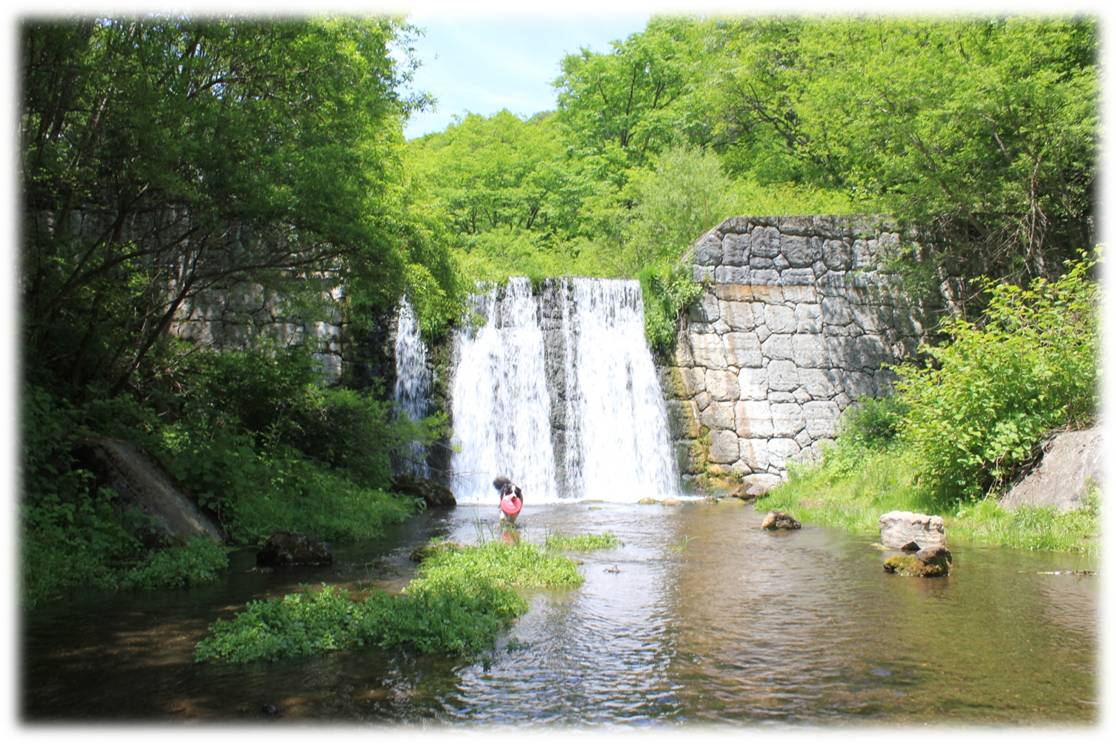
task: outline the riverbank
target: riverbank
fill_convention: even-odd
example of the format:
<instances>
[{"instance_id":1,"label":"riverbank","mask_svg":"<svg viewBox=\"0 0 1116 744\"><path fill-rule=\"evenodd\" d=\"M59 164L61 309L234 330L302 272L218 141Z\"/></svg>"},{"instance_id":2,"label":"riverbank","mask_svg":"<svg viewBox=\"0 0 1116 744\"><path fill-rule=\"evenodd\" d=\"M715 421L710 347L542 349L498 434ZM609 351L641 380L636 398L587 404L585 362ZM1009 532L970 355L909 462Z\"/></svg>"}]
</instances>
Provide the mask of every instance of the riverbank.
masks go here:
<instances>
[{"instance_id":1,"label":"riverbank","mask_svg":"<svg viewBox=\"0 0 1116 744\"><path fill-rule=\"evenodd\" d=\"M794 469L788 481L757 500L756 509L789 511L804 522L839 528L851 534L879 538L879 516L893 510L940 514L945 522L949 544L1079 553L1096 556L1100 546L1099 490L1095 488L1082 509L1063 513L1048 507L1020 507L1014 510L1003 509L994 497L960 503L946 509L926 497L924 490L918 488L910 454L896 447L881 452L864 453L855 467L834 457L819 465Z\"/></svg>"}]
</instances>

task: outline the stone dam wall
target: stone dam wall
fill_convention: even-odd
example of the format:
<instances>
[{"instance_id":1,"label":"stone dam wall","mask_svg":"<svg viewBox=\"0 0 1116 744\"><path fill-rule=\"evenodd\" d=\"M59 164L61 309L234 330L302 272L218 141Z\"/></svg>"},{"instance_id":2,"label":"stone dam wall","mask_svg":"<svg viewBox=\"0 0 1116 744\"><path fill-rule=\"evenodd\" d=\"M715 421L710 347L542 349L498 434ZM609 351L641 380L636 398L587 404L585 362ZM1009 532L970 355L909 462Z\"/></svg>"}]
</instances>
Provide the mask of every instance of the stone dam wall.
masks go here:
<instances>
[{"instance_id":1,"label":"stone dam wall","mask_svg":"<svg viewBox=\"0 0 1116 744\"><path fill-rule=\"evenodd\" d=\"M900 248L901 235L893 225L865 219L817 217L754 218L736 217L725 221L698 239L692 248L693 278L706 286L699 303L682 321L672 359L660 368L677 463L684 480L695 486L723 487L741 480L756 493L785 480L788 463L816 457L822 444L833 439L841 413L855 400L887 392L894 376L883 366L914 354L925 335L927 309L906 299L900 276L887 270L887 258Z\"/></svg>"}]
</instances>

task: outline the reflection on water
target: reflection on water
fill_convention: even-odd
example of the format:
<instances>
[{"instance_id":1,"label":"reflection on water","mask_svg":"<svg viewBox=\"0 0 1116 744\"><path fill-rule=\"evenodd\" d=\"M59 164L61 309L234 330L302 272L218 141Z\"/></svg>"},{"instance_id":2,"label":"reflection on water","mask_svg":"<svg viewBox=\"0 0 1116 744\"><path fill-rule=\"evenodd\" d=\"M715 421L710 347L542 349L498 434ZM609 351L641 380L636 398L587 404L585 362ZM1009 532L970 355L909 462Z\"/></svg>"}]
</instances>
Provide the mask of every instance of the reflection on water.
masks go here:
<instances>
[{"instance_id":1,"label":"reflection on water","mask_svg":"<svg viewBox=\"0 0 1116 744\"><path fill-rule=\"evenodd\" d=\"M260 719L277 710L282 719L561 724L676 722L762 723L1096 722L1097 579L1039 572L1094 567L1081 557L956 547L954 575L934 581L886 575L870 541L811 526L785 535L759 531L760 514L738 502L696 503L671 507L588 503L535 506L520 519L519 539L542 543L548 533L616 532L624 546L575 556L586 581L580 589L534 595L529 612L482 659L467 662L366 650L243 666L192 664L193 647L213 619L231 614L246 601L325 581L400 587L411 577L410 548L434 534L467 542L500 537L494 508L468 507L415 519L380 543L339 549L334 567L268 575L251 570L251 554L238 555L225 584L187 591L90 597L43 606L29 613L24 624L23 711L29 720Z\"/></svg>"}]
</instances>

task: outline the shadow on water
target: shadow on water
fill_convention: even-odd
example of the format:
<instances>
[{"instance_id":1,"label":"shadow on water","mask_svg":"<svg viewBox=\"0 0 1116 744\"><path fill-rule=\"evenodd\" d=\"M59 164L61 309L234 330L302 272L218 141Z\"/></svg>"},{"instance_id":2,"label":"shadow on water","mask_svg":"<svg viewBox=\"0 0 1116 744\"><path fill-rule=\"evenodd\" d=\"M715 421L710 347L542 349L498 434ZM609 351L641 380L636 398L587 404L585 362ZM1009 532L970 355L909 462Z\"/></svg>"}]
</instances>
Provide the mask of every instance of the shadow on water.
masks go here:
<instances>
[{"instance_id":1,"label":"shadow on water","mask_svg":"<svg viewBox=\"0 0 1116 744\"><path fill-rule=\"evenodd\" d=\"M731 501L676 506L588 503L537 506L521 518L517 538L541 544L549 533L615 532L622 547L573 555L586 582L576 590L533 594L529 610L484 657L468 661L384 653L374 649L236 666L192 663L194 646L214 619L229 616L251 599L274 596L323 581L398 589L414 575L409 550L434 535L468 542L502 538L491 508L471 507L420 516L375 543L339 546L333 567L264 574L252 570L252 553L236 553L226 582L185 591L84 596L48 604L27 613L23 627L22 710L28 721L260 720L276 714L282 719L524 724L695 722L846 724L948 722L953 723L1096 722L1097 585L1095 578L1041 572L1094 567L1088 558L957 547L954 573L945 579L919 580L887 575L871 542L812 526L787 534L766 534L754 509Z\"/></svg>"}]
</instances>

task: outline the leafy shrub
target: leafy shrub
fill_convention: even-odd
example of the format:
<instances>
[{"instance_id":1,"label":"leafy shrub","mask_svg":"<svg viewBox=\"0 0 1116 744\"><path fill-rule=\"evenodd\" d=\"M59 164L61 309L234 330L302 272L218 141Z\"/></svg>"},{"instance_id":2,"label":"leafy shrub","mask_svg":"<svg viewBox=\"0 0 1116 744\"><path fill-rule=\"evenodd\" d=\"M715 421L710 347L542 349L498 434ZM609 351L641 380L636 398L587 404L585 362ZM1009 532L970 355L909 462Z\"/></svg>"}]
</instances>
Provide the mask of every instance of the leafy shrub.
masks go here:
<instances>
[{"instance_id":1,"label":"leafy shrub","mask_svg":"<svg viewBox=\"0 0 1116 744\"><path fill-rule=\"evenodd\" d=\"M1097 260L1085 259L1072 263L1064 276L1055 282L1038 279L1027 288L1004 284L985 286L990 300L981 324L953 318L942 325L948 341L928 350L933 366L919 367L909 364L899 368L898 391L908 409L899 426L902 440L919 455L918 480L940 501L975 500L1010 477L1031 458L1034 447L1051 429L1089 421L1096 412L1098 360L1097 288L1088 275Z\"/></svg>"},{"instance_id":2,"label":"leafy shrub","mask_svg":"<svg viewBox=\"0 0 1116 744\"><path fill-rule=\"evenodd\" d=\"M124 575L121 584L124 588L139 588L146 589L187 587L212 583L228 568L228 557L224 548L210 539L195 536L184 545L171 547L154 553L141 565L131 569Z\"/></svg>"},{"instance_id":3,"label":"leafy shrub","mask_svg":"<svg viewBox=\"0 0 1116 744\"><path fill-rule=\"evenodd\" d=\"M842 416L839 432L842 441L857 446L872 449L886 448L896 440L899 430L900 423L908 408L906 401L896 396L886 396L881 398L863 398L845 410Z\"/></svg>"},{"instance_id":4,"label":"leafy shrub","mask_svg":"<svg viewBox=\"0 0 1116 744\"><path fill-rule=\"evenodd\" d=\"M702 285L692 280L688 266L677 265L673 267L654 266L645 268L639 273L645 312L645 334L650 345L659 353L669 353L674 343L680 318L685 311L702 296Z\"/></svg>"}]
</instances>

